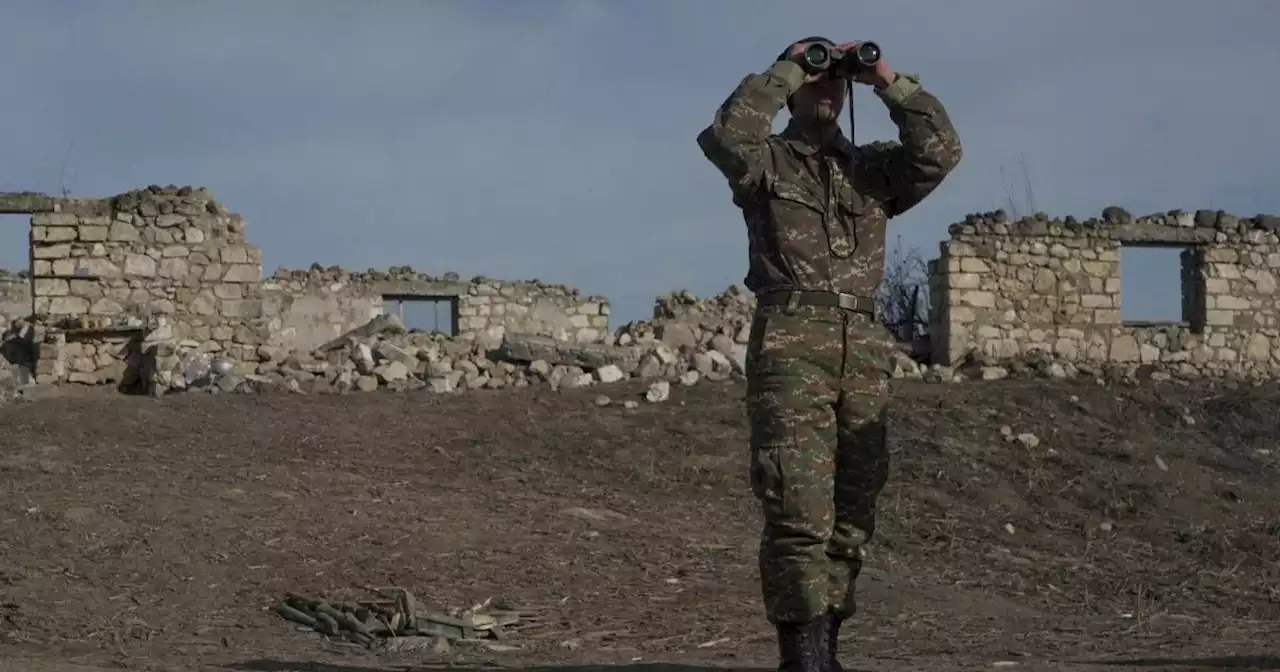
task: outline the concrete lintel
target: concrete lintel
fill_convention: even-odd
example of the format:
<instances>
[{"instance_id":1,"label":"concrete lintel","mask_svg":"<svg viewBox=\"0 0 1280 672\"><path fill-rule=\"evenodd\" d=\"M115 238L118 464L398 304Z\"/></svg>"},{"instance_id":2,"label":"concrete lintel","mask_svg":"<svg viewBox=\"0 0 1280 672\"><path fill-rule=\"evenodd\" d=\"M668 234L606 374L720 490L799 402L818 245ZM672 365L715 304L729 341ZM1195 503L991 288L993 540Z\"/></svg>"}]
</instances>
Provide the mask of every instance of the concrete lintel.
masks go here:
<instances>
[{"instance_id":1,"label":"concrete lintel","mask_svg":"<svg viewBox=\"0 0 1280 672\"><path fill-rule=\"evenodd\" d=\"M469 284L464 282L439 281L408 279L392 279L373 283L371 289L375 292L384 296L411 297L429 298L434 297L459 297L467 295L469 291Z\"/></svg>"},{"instance_id":2,"label":"concrete lintel","mask_svg":"<svg viewBox=\"0 0 1280 672\"><path fill-rule=\"evenodd\" d=\"M56 204L60 199L44 194L33 192L0 192L0 214L30 214L52 212L57 211Z\"/></svg>"},{"instance_id":3,"label":"concrete lintel","mask_svg":"<svg viewBox=\"0 0 1280 672\"><path fill-rule=\"evenodd\" d=\"M57 197L35 192L0 192L0 214L71 213L84 216L95 216L110 215L113 208L113 199Z\"/></svg>"}]
</instances>

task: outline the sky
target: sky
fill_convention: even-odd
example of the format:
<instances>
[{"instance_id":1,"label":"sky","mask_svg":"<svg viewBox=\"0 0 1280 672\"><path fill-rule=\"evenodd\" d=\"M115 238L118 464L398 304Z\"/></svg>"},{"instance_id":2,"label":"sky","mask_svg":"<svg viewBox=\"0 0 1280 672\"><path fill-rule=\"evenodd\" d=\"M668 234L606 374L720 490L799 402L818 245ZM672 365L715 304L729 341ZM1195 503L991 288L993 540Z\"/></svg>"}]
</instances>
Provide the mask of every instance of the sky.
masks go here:
<instances>
[{"instance_id":1,"label":"sky","mask_svg":"<svg viewBox=\"0 0 1280 672\"><path fill-rule=\"evenodd\" d=\"M742 281L747 269L745 229L724 181L701 155L694 138L744 75L764 70L789 42L817 33L839 41L876 40L893 68L915 74L947 107L965 146L964 162L929 199L891 223L890 243L933 259L949 225L968 213L1015 207L1085 218L1115 203L1136 214L1211 207L1243 215L1280 212L1280 88L1279 3L1274 0L893 0L457 0L0 0L0 128L7 129L0 159L0 189L105 197L151 184L202 185L247 221L249 237L264 252L264 273L318 263L356 269L409 265L421 271L565 283L612 299L614 324L650 316L654 297L681 288L709 296ZM1125 255L1126 318L1178 319L1176 258ZM857 142L897 137L883 104L863 88L855 100ZM26 218L0 217L0 268L26 265ZM1033 204L1022 198L1025 177L1034 190Z\"/></svg>"}]
</instances>

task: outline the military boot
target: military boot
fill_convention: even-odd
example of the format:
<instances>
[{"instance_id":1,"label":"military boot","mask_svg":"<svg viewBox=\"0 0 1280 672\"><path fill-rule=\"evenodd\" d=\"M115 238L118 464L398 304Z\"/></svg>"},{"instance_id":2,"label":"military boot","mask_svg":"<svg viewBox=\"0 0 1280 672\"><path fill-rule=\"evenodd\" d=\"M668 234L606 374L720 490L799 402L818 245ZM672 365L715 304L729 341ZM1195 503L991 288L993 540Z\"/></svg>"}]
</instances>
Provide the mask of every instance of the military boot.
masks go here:
<instances>
[{"instance_id":1,"label":"military boot","mask_svg":"<svg viewBox=\"0 0 1280 672\"><path fill-rule=\"evenodd\" d=\"M824 672L823 662L824 656L822 633L824 629L824 620L820 617L806 623L783 623L777 624L780 664L777 672Z\"/></svg>"},{"instance_id":2,"label":"military boot","mask_svg":"<svg viewBox=\"0 0 1280 672\"><path fill-rule=\"evenodd\" d=\"M845 672L838 658L838 634L843 620L834 613L828 612L822 616L819 638L819 649L822 660L821 666L822 672Z\"/></svg>"}]
</instances>

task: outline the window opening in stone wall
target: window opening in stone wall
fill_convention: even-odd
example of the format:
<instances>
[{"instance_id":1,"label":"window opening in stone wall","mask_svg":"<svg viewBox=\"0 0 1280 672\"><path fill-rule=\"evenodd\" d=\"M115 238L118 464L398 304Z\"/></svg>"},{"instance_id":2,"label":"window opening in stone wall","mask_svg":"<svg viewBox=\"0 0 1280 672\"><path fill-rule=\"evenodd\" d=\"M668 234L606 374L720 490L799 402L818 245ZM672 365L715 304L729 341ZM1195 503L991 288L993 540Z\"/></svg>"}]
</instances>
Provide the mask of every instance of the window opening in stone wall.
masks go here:
<instances>
[{"instance_id":1,"label":"window opening in stone wall","mask_svg":"<svg viewBox=\"0 0 1280 672\"><path fill-rule=\"evenodd\" d=\"M30 224L31 216L27 214L2 214L0 218L0 333L9 327L9 320L18 317L28 317L32 309L29 274L31 265L30 256Z\"/></svg>"},{"instance_id":2,"label":"window opening in stone wall","mask_svg":"<svg viewBox=\"0 0 1280 672\"><path fill-rule=\"evenodd\" d=\"M0 366L16 365L19 380L25 383L34 370L34 359L37 347L30 337L32 332L9 332L12 320L29 317L33 306L31 296L31 283L28 275L30 268L30 214L2 214L0 218Z\"/></svg>"},{"instance_id":3,"label":"window opening in stone wall","mask_svg":"<svg viewBox=\"0 0 1280 672\"><path fill-rule=\"evenodd\" d=\"M457 296L435 297L389 295L383 297L383 313L398 316L407 329L441 333L451 337L456 336L457 310Z\"/></svg>"},{"instance_id":4,"label":"window opening in stone wall","mask_svg":"<svg viewBox=\"0 0 1280 672\"><path fill-rule=\"evenodd\" d=\"M0 270L12 275L22 271L29 271L30 265L30 224L31 216L27 214L2 214L0 218Z\"/></svg>"},{"instance_id":5,"label":"window opening in stone wall","mask_svg":"<svg viewBox=\"0 0 1280 672\"><path fill-rule=\"evenodd\" d=\"M1199 289L1199 250L1189 246L1147 245L1124 245L1121 249L1120 269L1121 291L1120 302L1121 318L1125 324L1133 326L1179 324L1195 325L1202 322L1203 308L1202 293Z\"/></svg>"}]
</instances>

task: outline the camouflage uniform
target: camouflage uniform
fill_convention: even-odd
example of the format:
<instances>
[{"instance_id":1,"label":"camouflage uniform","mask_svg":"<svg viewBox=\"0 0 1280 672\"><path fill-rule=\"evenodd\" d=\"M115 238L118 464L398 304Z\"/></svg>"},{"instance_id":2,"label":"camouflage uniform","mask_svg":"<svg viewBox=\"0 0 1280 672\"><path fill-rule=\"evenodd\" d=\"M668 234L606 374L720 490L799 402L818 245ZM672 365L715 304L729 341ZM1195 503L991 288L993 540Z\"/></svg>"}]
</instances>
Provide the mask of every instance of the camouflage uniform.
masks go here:
<instances>
[{"instance_id":1,"label":"camouflage uniform","mask_svg":"<svg viewBox=\"0 0 1280 672\"><path fill-rule=\"evenodd\" d=\"M752 324L747 363L752 489L763 505L765 521L760 548L760 571L767 618L776 625L804 624L828 651L824 668L834 668L834 638L840 622L855 612L854 586L861 564L861 548L874 534L876 502L888 476L886 421L893 338L875 319L872 298L883 274L887 219L907 211L934 190L961 159L961 143L940 101L922 88L917 77L900 74L888 88L876 91L899 130L899 142L854 147L835 123L816 132L793 121L780 135L772 135L772 120L804 81L805 72L795 62L780 60L762 74L746 75L696 140L707 158L728 180L735 204L743 211L749 237L750 264L745 284L756 294L759 306Z\"/></svg>"}]
</instances>

